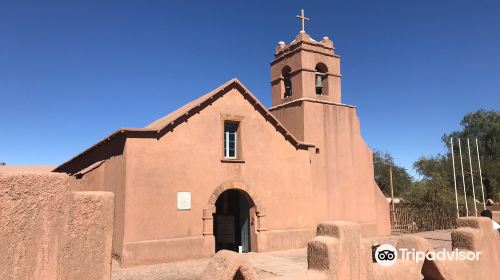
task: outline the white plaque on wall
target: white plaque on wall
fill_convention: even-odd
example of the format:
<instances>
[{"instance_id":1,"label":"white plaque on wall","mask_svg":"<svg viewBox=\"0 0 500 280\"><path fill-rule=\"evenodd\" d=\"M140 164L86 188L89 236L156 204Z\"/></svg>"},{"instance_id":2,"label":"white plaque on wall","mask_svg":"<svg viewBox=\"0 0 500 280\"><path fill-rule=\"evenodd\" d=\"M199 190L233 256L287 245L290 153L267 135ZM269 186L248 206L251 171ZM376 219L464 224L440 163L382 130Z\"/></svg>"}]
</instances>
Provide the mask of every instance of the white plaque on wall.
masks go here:
<instances>
[{"instance_id":1,"label":"white plaque on wall","mask_svg":"<svg viewBox=\"0 0 500 280\"><path fill-rule=\"evenodd\" d=\"M191 192L177 192L177 209L180 210L190 210L191 208Z\"/></svg>"}]
</instances>

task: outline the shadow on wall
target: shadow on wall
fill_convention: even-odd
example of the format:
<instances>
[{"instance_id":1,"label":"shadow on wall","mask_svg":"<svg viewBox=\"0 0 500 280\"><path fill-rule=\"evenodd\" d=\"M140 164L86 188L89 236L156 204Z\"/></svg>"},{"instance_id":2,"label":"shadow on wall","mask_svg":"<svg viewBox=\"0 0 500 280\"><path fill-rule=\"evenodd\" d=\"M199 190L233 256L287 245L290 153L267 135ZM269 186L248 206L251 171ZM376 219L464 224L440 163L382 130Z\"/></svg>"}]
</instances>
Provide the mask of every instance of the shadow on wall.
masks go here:
<instances>
[{"instance_id":1,"label":"shadow on wall","mask_svg":"<svg viewBox=\"0 0 500 280\"><path fill-rule=\"evenodd\" d=\"M374 262L372 255L372 247L368 240L361 238L360 226L354 223L346 222L326 222L317 226L317 235L308 245L308 269L304 274L274 278L282 279L400 279L491 279L500 274L500 235L492 227L491 220L484 218L458 218L458 228L451 233L453 250L466 254L473 254L473 252L481 252L478 260L451 260L447 261L427 260L422 260L418 262L414 260L403 260L400 256L392 261L391 265L385 266ZM244 256L233 252L220 251L211 260L202 276L202 280L256 279L255 272ZM418 236L404 236L399 240L396 248L398 253L403 251L420 252L424 254L430 252L435 253L427 240Z\"/></svg>"},{"instance_id":2,"label":"shadow on wall","mask_svg":"<svg viewBox=\"0 0 500 280\"><path fill-rule=\"evenodd\" d=\"M109 192L70 192L67 175L54 173L12 173L0 175L0 252L0 279L110 279L112 234L113 230L113 223L114 195Z\"/></svg>"}]
</instances>

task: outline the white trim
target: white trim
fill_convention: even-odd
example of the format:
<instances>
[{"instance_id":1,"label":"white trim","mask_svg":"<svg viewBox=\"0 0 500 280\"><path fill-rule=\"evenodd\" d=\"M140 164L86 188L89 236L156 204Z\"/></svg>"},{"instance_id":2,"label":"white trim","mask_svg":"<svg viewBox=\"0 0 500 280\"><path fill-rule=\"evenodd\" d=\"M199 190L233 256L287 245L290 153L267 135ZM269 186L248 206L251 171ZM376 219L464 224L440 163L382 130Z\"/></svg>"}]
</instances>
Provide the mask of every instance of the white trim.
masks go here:
<instances>
[{"instance_id":1,"label":"white trim","mask_svg":"<svg viewBox=\"0 0 500 280\"><path fill-rule=\"evenodd\" d=\"M238 157L237 151L238 149L238 140L237 142L238 134L238 129L240 124L235 122L237 126L236 132L232 133L226 130L226 120L224 123L224 158L229 159L237 159ZM230 156L230 135L233 134L234 140L234 156Z\"/></svg>"}]
</instances>

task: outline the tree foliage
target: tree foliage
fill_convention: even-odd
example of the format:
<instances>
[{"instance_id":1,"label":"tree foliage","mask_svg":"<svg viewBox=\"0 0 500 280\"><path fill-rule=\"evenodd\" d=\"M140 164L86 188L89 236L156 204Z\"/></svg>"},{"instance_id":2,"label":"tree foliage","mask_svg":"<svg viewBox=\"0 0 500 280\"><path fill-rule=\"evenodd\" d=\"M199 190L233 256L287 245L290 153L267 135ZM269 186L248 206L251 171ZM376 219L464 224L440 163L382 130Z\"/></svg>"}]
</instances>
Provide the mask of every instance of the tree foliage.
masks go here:
<instances>
[{"instance_id":1,"label":"tree foliage","mask_svg":"<svg viewBox=\"0 0 500 280\"><path fill-rule=\"evenodd\" d=\"M413 166L416 171L421 177L421 179L415 183L411 190L407 194L407 199L413 202L421 202L438 204L449 203L455 201L454 189L454 185L450 184L453 180L453 174L451 162L447 156L442 155L438 155L433 157L422 157L415 162Z\"/></svg>"},{"instance_id":2,"label":"tree foliage","mask_svg":"<svg viewBox=\"0 0 500 280\"><path fill-rule=\"evenodd\" d=\"M422 200L428 202L449 202L455 200L454 191L455 184L453 174L453 165L449 139L453 136L454 142L453 149L456 171L456 181L459 204L465 204L464 189L467 195L468 204L473 206L473 192L475 191L476 200L482 201L481 182L479 172L479 164L477 158L476 144L475 140L478 139L479 151L483 176L483 182L485 186L485 198L493 198L498 189L492 186L498 186L500 171L499 161L500 157L500 112L481 110L467 114L460 123L463 129L443 135L442 140L448 150L445 155L439 154L430 158L423 157L416 161L413 166L422 179L413 187L421 192L415 192L410 196L415 200ZM472 180L474 180L474 191L472 187ZM460 146L457 140L460 139Z\"/></svg>"},{"instance_id":3,"label":"tree foliage","mask_svg":"<svg viewBox=\"0 0 500 280\"><path fill-rule=\"evenodd\" d=\"M478 144L483 178L486 189L485 191L487 198L499 199L500 187L500 111L494 111L481 110L467 114L460 123L463 128L462 130L443 135L442 140L449 149L450 141L450 137L459 138L462 140L462 153L464 157L464 164L465 174L469 175L466 184L471 186L470 177L471 172L468 163L465 159L468 158L468 154L467 139L469 139L471 152L472 170L475 182L480 186L475 139L478 139ZM454 146L455 155L459 154L458 146Z\"/></svg>"},{"instance_id":4,"label":"tree foliage","mask_svg":"<svg viewBox=\"0 0 500 280\"><path fill-rule=\"evenodd\" d=\"M386 196L390 196L390 187L389 166L392 166L392 171L394 191L395 196L400 197L412 185L413 178L409 175L406 169L400 166L396 165L393 158L391 154L387 152L378 151L374 151L373 157L374 163L374 170L375 180L380 188Z\"/></svg>"},{"instance_id":5,"label":"tree foliage","mask_svg":"<svg viewBox=\"0 0 500 280\"><path fill-rule=\"evenodd\" d=\"M473 206L471 173L474 179L476 199L482 202L481 183L479 173L475 139L478 138L478 144L486 199L491 198L497 201L500 199L500 111L494 111L481 110L465 115L461 123L462 129L443 135L442 140L448 152L429 157L421 157L412 165L420 176L420 180L413 180L405 169L394 164L394 160L390 154L377 151L374 154L375 180L386 195L390 195L388 179L388 165L393 166L393 176L396 195L402 197L408 201L418 203L429 203L440 204L454 202L455 198L452 157L450 151L450 137L454 138L454 150L456 173L456 178L459 204L464 205L464 185L461 171L463 166L463 174L469 207ZM460 162L460 152L457 139L460 139L462 158ZM469 162L469 156L472 163L472 172ZM469 138L469 145L466 143Z\"/></svg>"}]
</instances>

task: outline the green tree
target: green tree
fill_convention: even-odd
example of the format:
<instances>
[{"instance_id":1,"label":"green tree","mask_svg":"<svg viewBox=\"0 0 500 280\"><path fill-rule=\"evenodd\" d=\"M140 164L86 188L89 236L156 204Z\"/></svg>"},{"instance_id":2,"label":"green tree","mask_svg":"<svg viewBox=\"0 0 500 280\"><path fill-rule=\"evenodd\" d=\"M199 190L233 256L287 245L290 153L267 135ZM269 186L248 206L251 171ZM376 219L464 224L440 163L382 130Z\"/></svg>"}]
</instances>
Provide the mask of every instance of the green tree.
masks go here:
<instances>
[{"instance_id":1,"label":"green tree","mask_svg":"<svg viewBox=\"0 0 500 280\"><path fill-rule=\"evenodd\" d=\"M374 170L375 180L380 188L386 196L390 196L390 189L389 166L393 167L392 168L393 181L394 191L394 195L400 197L404 196L403 194L411 187L413 179L408 173L406 169L403 167L396 165L393 158L391 154L387 152L378 151L374 151L373 155L374 165Z\"/></svg>"},{"instance_id":2,"label":"green tree","mask_svg":"<svg viewBox=\"0 0 500 280\"><path fill-rule=\"evenodd\" d=\"M470 176L471 172L468 162L468 155L467 138L470 142L471 157L473 168L472 172L474 176L474 181L476 186L480 186L475 139L478 138L479 151L483 177L486 189L485 191L487 198L493 198L499 201L500 185L500 111L492 110L490 111L482 109L475 112L465 115L461 122L462 130L443 135L442 140L449 150L450 144L450 137L460 138L462 142L462 153L464 157L464 172L466 176L466 185L471 186ZM454 146L455 155L459 154L458 146ZM472 190L468 187L468 192ZM455 164L459 163L458 159Z\"/></svg>"},{"instance_id":3,"label":"green tree","mask_svg":"<svg viewBox=\"0 0 500 280\"><path fill-rule=\"evenodd\" d=\"M415 183L407 194L407 200L414 202L430 203L437 204L450 203L455 201L454 187L453 182L453 174L451 162L448 156L438 155L433 157L422 157L415 162L413 166L416 171L421 177L421 179Z\"/></svg>"},{"instance_id":4,"label":"green tree","mask_svg":"<svg viewBox=\"0 0 500 280\"><path fill-rule=\"evenodd\" d=\"M452 157L450 151L450 137L454 137L454 149L458 198L461 205L465 205L461 163L464 171L465 187L469 208L473 207L473 195L471 173L473 174L476 197L476 200L482 201L481 185L478 167L475 139L478 138L479 149L486 198L494 198L494 194L499 192L500 174L500 112L480 110L475 112L466 114L460 124L464 129L443 135L442 140L447 148L447 153L429 157L423 157L417 160L413 166L416 171L421 177L410 189L406 196L407 200L415 202L442 203L449 203L455 201ZM469 139L471 155L472 171L469 162L469 148L466 140ZM458 139L461 140L462 163L460 161Z\"/></svg>"},{"instance_id":5,"label":"green tree","mask_svg":"<svg viewBox=\"0 0 500 280\"><path fill-rule=\"evenodd\" d=\"M496 201L500 201L500 111L490 110L481 110L465 115L461 123L462 129L443 135L442 140L447 148L447 153L428 157L422 157L413 163L413 167L420 176L419 180L415 181L402 167L395 165L393 158L388 152L374 151L374 159L375 179L380 188L386 195L390 195L388 169L389 165L393 166L393 179L395 190L395 195L402 197L408 201L416 203L455 204L455 199L452 157L450 151L450 137L454 138L454 149L457 187L459 204L463 206L465 202L464 195L464 186L461 173L460 152L457 139L461 139L462 160L468 205L471 210L473 206L471 172L474 178L476 200L482 201L481 185L478 165L475 139L478 138L479 151L486 199L491 197ZM469 139L471 155L472 171L469 162L469 151L466 140Z\"/></svg>"}]
</instances>

